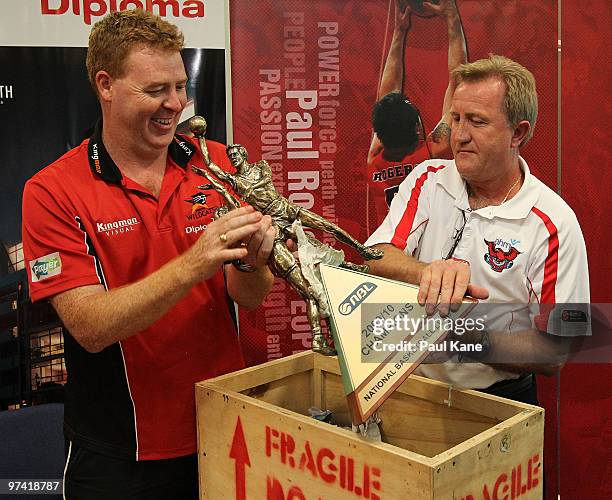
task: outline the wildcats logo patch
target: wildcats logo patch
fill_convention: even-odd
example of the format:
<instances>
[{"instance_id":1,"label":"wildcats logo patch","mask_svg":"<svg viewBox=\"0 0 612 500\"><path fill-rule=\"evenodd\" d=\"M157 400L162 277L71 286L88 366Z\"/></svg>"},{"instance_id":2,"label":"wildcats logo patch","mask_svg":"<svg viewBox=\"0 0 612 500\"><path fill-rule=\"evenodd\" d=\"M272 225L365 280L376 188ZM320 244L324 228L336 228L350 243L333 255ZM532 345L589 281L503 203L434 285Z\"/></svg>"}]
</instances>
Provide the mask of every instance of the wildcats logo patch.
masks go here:
<instances>
[{"instance_id":1,"label":"wildcats logo patch","mask_svg":"<svg viewBox=\"0 0 612 500\"><path fill-rule=\"evenodd\" d=\"M59 252L55 252L28 262L31 270L31 280L33 283L61 274L62 264Z\"/></svg>"},{"instance_id":2,"label":"wildcats logo patch","mask_svg":"<svg viewBox=\"0 0 612 500\"><path fill-rule=\"evenodd\" d=\"M196 192L188 199L183 200L192 205L192 213L193 213L203 208L208 208L206 202L208 195L202 192Z\"/></svg>"},{"instance_id":3,"label":"wildcats logo patch","mask_svg":"<svg viewBox=\"0 0 612 500\"><path fill-rule=\"evenodd\" d=\"M504 269L510 269L514 264L514 260L521 254L515 247L510 245L507 251L497 247L495 242L485 240L484 241L487 246L487 253L484 254L484 259L490 266L493 271L501 273Z\"/></svg>"},{"instance_id":4,"label":"wildcats logo patch","mask_svg":"<svg viewBox=\"0 0 612 500\"><path fill-rule=\"evenodd\" d=\"M186 216L187 220L192 221L196 220L213 213L214 211L214 207L210 207L207 202L209 194L199 191L193 194L192 194L190 198L183 200L191 205L191 213ZM208 185L205 185L200 188L206 189L210 187L212 190L212 186Z\"/></svg>"}]
</instances>

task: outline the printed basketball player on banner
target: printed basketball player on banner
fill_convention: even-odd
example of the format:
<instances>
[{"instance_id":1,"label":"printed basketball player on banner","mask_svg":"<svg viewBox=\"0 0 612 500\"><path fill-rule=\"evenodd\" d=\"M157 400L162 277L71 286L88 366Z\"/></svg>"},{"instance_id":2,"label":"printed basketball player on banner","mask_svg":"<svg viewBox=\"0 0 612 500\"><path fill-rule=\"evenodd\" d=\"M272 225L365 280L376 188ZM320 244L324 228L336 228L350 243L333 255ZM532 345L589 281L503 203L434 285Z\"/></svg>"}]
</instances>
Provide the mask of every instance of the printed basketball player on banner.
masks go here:
<instances>
[{"instance_id":1,"label":"printed basketball player on banner","mask_svg":"<svg viewBox=\"0 0 612 500\"><path fill-rule=\"evenodd\" d=\"M368 192L368 232L379 226L387 215L389 207L401 183L417 164L432 158L452 158L449 141L450 127L449 107L452 90L450 82L445 93L441 120L428 135L421 114L416 104L404 92L405 75L411 72L405 66L405 48L413 21L413 14L419 17L439 17L445 21L448 29L448 71L467 61L467 47L460 15L454 0L439 0L435 2L396 0L394 8L394 25L392 38L377 92L377 100L372 111L372 122L373 134L367 158ZM436 20L418 21L432 23Z\"/></svg>"}]
</instances>

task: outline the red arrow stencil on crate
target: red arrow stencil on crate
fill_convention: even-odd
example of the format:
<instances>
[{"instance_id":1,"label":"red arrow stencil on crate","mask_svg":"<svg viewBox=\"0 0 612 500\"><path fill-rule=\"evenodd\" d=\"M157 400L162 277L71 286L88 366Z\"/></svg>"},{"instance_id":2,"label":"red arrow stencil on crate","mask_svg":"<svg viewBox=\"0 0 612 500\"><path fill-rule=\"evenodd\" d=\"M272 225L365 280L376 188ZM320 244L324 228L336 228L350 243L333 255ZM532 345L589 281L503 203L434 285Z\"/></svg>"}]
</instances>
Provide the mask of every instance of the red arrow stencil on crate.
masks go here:
<instances>
[{"instance_id":1,"label":"red arrow stencil on crate","mask_svg":"<svg viewBox=\"0 0 612 500\"><path fill-rule=\"evenodd\" d=\"M235 474L236 500L246 500L246 466L251 467L247 446L241 421L239 416L238 416L229 456L235 460Z\"/></svg>"}]
</instances>

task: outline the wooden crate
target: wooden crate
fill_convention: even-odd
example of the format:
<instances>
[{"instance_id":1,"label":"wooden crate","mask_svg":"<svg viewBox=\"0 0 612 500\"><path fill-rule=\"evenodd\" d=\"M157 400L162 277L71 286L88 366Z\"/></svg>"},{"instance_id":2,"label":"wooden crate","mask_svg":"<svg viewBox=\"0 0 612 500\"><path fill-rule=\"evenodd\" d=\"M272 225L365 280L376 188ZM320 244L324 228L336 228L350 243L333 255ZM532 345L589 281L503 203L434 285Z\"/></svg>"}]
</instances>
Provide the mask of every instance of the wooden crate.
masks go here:
<instances>
[{"instance_id":1,"label":"wooden crate","mask_svg":"<svg viewBox=\"0 0 612 500\"><path fill-rule=\"evenodd\" d=\"M445 384L416 376L410 376L380 408L384 443L371 443L349 430L319 422L307 415L310 406L333 410L335 421L342 425L351 425L337 359L306 352L201 382L196 385L197 420L200 475L200 497L209 500L309 500L376 499L393 500L424 499L486 500L541 499L544 409L469 390L456 390Z\"/></svg>"}]
</instances>

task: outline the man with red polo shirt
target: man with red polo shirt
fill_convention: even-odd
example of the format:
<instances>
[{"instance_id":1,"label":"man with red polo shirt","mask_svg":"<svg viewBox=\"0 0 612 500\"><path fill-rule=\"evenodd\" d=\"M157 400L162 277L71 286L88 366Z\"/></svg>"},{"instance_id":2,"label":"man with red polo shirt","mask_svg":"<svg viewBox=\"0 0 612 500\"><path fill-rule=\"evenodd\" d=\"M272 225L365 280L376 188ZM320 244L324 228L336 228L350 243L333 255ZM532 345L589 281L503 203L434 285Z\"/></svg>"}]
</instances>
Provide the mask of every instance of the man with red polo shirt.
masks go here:
<instances>
[{"instance_id":1,"label":"man with red polo shirt","mask_svg":"<svg viewBox=\"0 0 612 500\"><path fill-rule=\"evenodd\" d=\"M203 160L194 140L174 134L186 100L186 74L180 53L184 38L175 26L149 13L138 10L112 13L92 28L86 66L102 110L102 118L91 137L28 180L23 197L23 238L32 300L49 299L66 326L65 353L68 376L65 400L65 435L70 443L65 472L65 499L180 499L198 497L194 389L194 382L243 367L243 360L229 308L229 298L246 307L255 307L263 300L274 280L266 265L275 235L270 219L246 206L213 221L213 213L223 202L218 192L198 188L203 180L190 169L191 164L202 166ZM208 149L216 164L229 166L223 146L208 140ZM241 259L256 270L246 274L229 263Z\"/></svg>"},{"instance_id":2,"label":"man with red polo shirt","mask_svg":"<svg viewBox=\"0 0 612 500\"><path fill-rule=\"evenodd\" d=\"M369 227L377 227L384 219L388 211L391 201L397 192L399 185L416 165L431 158L452 158L449 142L449 121L448 112L452 90L450 83L445 94L441 120L426 138L424 128L418 108L403 94L405 72L404 63L405 46L413 12L409 2L405 0L396 0L394 32L377 94L377 100L372 113L373 136L367 159L368 212L367 219ZM446 20L449 39L448 66L449 72L461 64L467 62L467 50L462 24L455 0L440 0L439 4L424 2L416 15L423 16L439 16Z\"/></svg>"}]
</instances>

